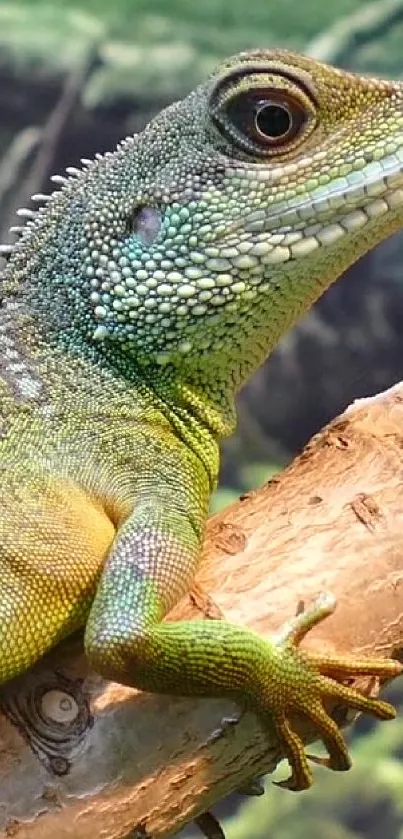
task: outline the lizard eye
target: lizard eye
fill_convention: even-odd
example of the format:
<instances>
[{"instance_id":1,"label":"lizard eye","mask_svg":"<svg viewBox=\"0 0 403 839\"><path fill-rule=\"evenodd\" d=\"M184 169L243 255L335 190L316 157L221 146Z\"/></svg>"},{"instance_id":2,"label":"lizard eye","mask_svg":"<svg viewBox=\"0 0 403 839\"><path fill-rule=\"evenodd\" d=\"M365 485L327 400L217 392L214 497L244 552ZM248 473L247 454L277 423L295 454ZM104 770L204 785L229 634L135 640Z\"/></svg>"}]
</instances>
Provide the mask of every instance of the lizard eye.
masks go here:
<instances>
[{"instance_id":1,"label":"lizard eye","mask_svg":"<svg viewBox=\"0 0 403 839\"><path fill-rule=\"evenodd\" d=\"M296 147L314 126L316 121L313 103L305 91L285 77L278 77L280 83L277 87L272 83L276 80L274 74L269 75L267 87L262 84L264 77L262 73L245 73L234 79L221 80L213 94L210 102L212 118L219 130L234 144L242 150L261 157L265 157L286 152Z\"/></svg>"}]
</instances>

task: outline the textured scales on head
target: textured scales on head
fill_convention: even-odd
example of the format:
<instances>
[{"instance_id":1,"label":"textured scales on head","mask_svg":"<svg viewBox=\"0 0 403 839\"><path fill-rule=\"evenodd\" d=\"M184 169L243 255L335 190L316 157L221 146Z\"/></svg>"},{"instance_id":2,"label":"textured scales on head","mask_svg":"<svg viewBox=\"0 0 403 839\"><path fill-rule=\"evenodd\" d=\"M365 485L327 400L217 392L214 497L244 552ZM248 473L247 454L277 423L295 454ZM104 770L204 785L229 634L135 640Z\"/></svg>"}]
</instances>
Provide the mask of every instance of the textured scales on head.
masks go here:
<instances>
[{"instance_id":1,"label":"textured scales on head","mask_svg":"<svg viewBox=\"0 0 403 839\"><path fill-rule=\"evenodd\" d=\"M261 50L237 56L223 63L206 83L156 117L140 135L123 140L116 151L86 162L83 170L67 169L69 177L55 176L61 187L32 215L30 210L20 239L10 252L2 290L7 300L13 299L36 319L46 340L82 353L124 357L127 364L175 376L175 371L195 385L236 389L263 359L288 327L351 262L403 223L403 85L351 76L289 52Z\"/></svg>"}]
</instances>

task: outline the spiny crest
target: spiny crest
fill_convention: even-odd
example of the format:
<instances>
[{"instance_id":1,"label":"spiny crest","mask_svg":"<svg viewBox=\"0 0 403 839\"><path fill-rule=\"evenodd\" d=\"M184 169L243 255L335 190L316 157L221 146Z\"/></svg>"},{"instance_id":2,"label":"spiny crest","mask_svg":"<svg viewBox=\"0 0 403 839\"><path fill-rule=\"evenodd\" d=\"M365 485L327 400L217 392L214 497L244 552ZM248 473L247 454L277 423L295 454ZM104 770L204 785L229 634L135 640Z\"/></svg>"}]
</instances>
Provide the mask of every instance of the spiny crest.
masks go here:
<instances>
[{"instance_id":1,"label":"spiny crest","mask_svg":"<svg viewBox=\"0 0 403 839\"><path fill-rule=\"evenodd\" d=\"M16 215L25 222L20 225L14 225L9 228L11 234L20 237L28 229L33 227L37 219L41 214L48 203L52 201L53 197L58 194L59 190L53 190L50 194L40 193L36 193L31 196L31 201L38 205L36 208L21 208L16 211ZM59 187L63 187L74 179L79 178L85 170L93 165L96 161L103 157L101 154L96 154L94 159L81 158L82 169L72 166L66 167L66 172L68 176L57 174L50 176L50 180ZM9 260L14 253L19 241L19 237L15 242L11 243L0 244L0 259Z\"/></svg>"},{"instance_id":2,"label":"spiny crest","mask_svg":"<svg viewBox=\"0 0 403 839\"><path fill-rule=\"evenodd\" d=\"M36 220L43 209L52 199L58 191L54 190L50 194L38 193L32 195L30 200L39 205L36 209L22 208L18 209L16 213L19 218L24 220L24 224L20 225L14 225L10 227L10 233L19 237L30 227L34 226ZM106 157L111 157L113 152L108 151L103 154L97 152L93 159L87 158L81 158L82 168L71 166L66 167L66 172L68 177L58 174L50 175L50 180L58 186L62 187L76 178L81 177L82 173L96 163ZM0 244L0 258L7 260L12 256L18 243L18 239L13 243ZM117 150L122 150L134 143L136 135L129 135L118 143Z\"/></svg>"}]
</instances>

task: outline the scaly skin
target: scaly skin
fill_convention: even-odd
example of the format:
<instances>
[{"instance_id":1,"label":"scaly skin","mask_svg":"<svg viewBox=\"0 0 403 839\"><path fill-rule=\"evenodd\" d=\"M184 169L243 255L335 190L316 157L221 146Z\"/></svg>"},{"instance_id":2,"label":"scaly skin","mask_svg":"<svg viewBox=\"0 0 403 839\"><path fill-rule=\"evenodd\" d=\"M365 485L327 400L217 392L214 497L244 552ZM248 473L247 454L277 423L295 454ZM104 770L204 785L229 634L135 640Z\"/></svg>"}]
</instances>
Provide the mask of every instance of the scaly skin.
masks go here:
<instances>
[{"instance_id":1,"label":"scaly skin","mask_svg":"<svg viewBox=\"0 0 403 839\"><path fill-rule=\"evenodd\" d=\"M28 221L6 267L0 323L0 446L2 535L0 549L0 682L15 677L71 631L86 623L85 642L90 663L104 676L154 692L190 695L232 695L256 710L264 723L274 724L292 768L289 788L308 787L311 777L303 747L288 721L291 713L305 714L316 724L329 752L328 766L341 770L349 767L348 752L338 729L323 709L322 700L330 696L386 719L395 713L389 704L365 697L335 681L362 672L388 678L401 671L397 662L313 657L299 651L299 641L310 627L331 612L332 602L325 598L278 637L267 640L227 621L163 623L162 618L190 586L198 562L210 495L217 482L219 440L234 428L233 396L290 325L350 263L403 223L403 85L360 78L286 52L256 51L227 60L205 84L155 118L140 136L126 139L116 151L69 172L60 189Z\"/></svg>"}]
</instances>

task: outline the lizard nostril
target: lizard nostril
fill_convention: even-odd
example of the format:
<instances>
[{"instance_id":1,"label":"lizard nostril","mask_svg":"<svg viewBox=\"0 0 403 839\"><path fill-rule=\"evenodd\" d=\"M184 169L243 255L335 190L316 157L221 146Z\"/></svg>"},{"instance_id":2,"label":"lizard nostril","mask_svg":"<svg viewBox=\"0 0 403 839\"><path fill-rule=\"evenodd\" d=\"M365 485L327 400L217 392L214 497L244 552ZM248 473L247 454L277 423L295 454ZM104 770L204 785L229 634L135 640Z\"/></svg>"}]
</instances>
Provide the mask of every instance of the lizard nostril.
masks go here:
<instances>
[{"instance_id":1,"label":"lizard nostril","mask_svg":"<svg viewBox=\"0 0 403 839\"><path fill-rule=\"evenodd\" d=\"M155 208L148 206L140 206L135 209L134 213L130 216L128 226L129 231L136 234L143 244L149 245L153 243L159 232L161 227L161 213Z\"/></svg>"}]
</instances>

